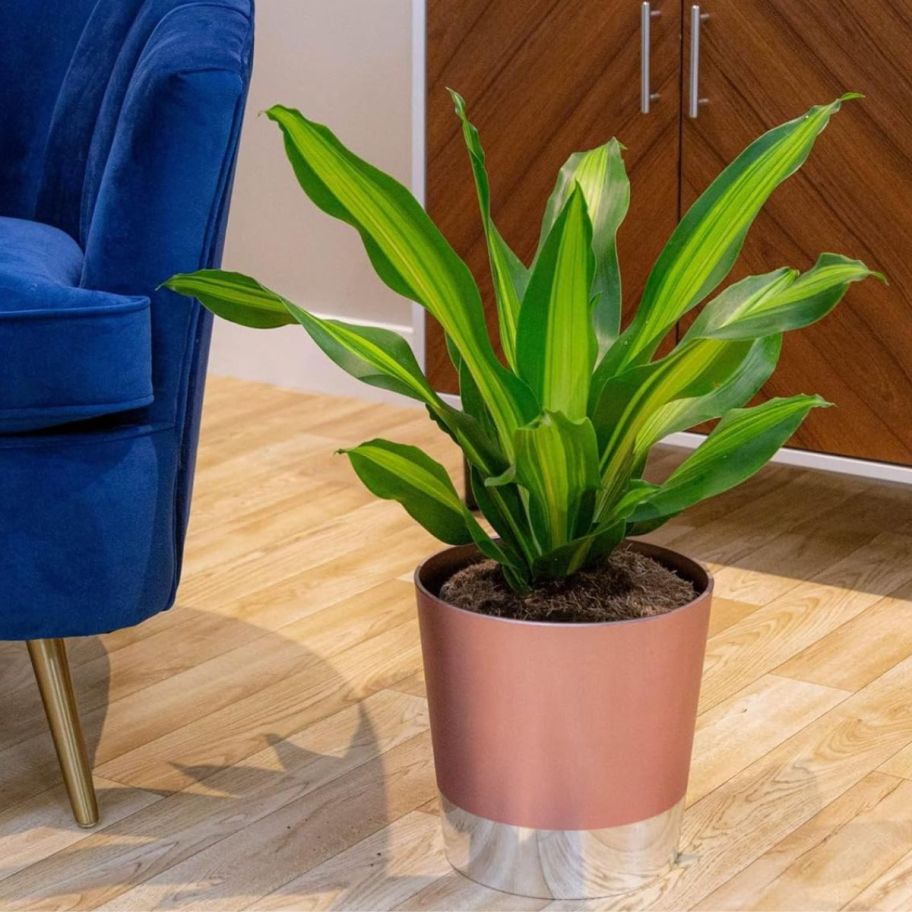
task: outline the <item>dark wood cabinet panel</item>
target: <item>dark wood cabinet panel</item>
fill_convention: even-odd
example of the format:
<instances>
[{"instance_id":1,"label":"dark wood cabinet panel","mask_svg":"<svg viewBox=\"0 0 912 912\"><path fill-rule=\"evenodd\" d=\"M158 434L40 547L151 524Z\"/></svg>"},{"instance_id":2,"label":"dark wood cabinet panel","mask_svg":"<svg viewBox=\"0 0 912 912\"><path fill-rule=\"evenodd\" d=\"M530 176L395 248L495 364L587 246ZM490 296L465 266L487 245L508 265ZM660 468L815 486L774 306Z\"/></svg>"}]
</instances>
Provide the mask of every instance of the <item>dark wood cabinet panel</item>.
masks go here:
<instances>
[{"instance_id":1,"label":"dark wood cabinet panel","mask_svg":"<svg viewBox=\"0 0 912 912\"><path fill-rule=\"evenodd\" d=\"M473 185L461 134L444 87L450 86L464 95L485 147L492 187L494 216L503 235L524 261L529 262L537 244L541 214L560 166L572 152L598 145L616 135L627 148L625 158L631 177L631 210L618 238L626 309L639 298L650 266L675 223L678 214L681 38L681 1L660 0L652 6L662 14L652 24L652 88L661 94L649 114L640 114L640 3L635 0L528 0L429 0L427 10L427 203L430 213L479 280L491 329L497 330L486 253ZM439 327L428 325L427 362L430 378L438 390L455 391L455 382Z\"/></svg>"},{"instance_id":2,"label":"dark wood cabinet panel","mask_svg":"<svg viewBox=\"0 0 912 912\"><path fill-rule=\"evenodd\" d=\"M780 368L764 392L768 396L818 391L839 407L814 412L790 444L827 453L912 464L912 77L912 0L706 0L701 7L710 17L701 30L700 94L709 100L695 120L685 118L682 136L682 194L686 206L752 138L778 123L850 90L864 92L865 100L847 103L823 134L804 169L777 191L748 236L737 277L786 265L807 268L821 250L854 255L889 274L889 288L870 280L852 288L836 312L815 327L787 336ZM685 59L689 51L689 14L685 38Z\"/></svg>"},{"instance_id":3,"label":"dark wood cabinet panel","mask_svg":"<svg viewBox=\"0 0 912 912\"><path fill-rule=\"evenodd\" d=\"M557 171L570 152L597 145L615 134L624 143L632 187L631 209L619 237L626 317L638 302L648 271L683 210L750 141L768 128L848 91L863 92L865 100L847 103L824 133L805 168L776 192L750 233L732 280L785 265L807 268L822 250L857 256L890 276L888 288L871 280L852 288L837 312L810 329L787 336L780 368L761 397L818 391L839 407L814 412L790 444L815 451L912 465L912 70L912 0L704 0L699 94L709 99L695 120L688 117L684 77L690 55L690 2L663 0L652 5L663 14L652 24L652 88L662 94L649 115L640 114L640 4L634 0L528 0L428 0L427 151L427 208L479 280L492 333L497 331L486 253L469 166L445 85L463 93L487 151L495 218L504 236L527 263L538 240L540 216ZM439 327L428 321L427 370L437 389L454 392L456 384Z\"/></svg>"}]
</instances>

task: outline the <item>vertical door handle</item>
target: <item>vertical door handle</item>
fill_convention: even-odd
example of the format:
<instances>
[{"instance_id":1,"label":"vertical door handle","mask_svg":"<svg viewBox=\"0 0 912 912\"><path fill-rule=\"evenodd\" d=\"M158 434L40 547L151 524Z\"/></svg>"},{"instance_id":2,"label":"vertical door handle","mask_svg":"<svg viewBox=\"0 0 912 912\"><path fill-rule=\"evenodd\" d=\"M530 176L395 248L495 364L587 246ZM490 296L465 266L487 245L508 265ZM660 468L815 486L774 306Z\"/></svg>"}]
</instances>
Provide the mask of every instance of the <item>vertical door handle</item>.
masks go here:
<instances>
[{"instance_id":1,"label":"vertical door handle","mask_svg":"<svg viewBox=\"0 0 912 912\"><path fill-rule=\"evenodd\" d=\"M699 88L700 53L700 41L701 23L709 19L709 14L702 13L700 6L695 4L691 8L691 39L689 77L689 107L688 114L691 119L697 119L699 112L699 107L707 103L708 99L700 97Z\"/></svg>"},{"instance_id":2,"label":"vertical door handle","mask_svg":"<svg viewBox=\"0 0 912 912\"><path fill-rule=\"evenodd\" d=\"M651 2L642 2L641 9L641 113L646 114L650 113L651 103L659 98L659 93L651 92L651 20L661 15L660 11L651 9Z\"/></svg>"}]
</instances>

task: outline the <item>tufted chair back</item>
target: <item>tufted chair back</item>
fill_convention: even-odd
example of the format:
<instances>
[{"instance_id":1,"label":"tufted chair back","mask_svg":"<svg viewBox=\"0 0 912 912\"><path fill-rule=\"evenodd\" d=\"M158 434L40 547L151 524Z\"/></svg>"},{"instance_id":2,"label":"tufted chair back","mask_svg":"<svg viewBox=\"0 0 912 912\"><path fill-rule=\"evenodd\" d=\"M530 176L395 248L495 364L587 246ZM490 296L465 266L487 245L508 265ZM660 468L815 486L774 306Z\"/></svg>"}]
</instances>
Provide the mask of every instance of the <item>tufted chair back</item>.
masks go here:
<instances>
[{"instance_id":1,"label":"tufted chair back","mask_svg":"<svg viewBox=\"0 0 912 912\"><path fill-rule=\"evenodd\" d=\"M183 364L188 345L204 350L210 321L192 304L156 287L171 274L211 264L220 254L236 140L228 134L239 129L250 62L252 34L252 0L77 0L37 4L32 0L4 0L0 16L0 215L31 219L63 229L84 248L81 286L120 293L152 295L155 404L149 407L149 422L175 421L181 417L188 380L200 355ZM226 105L235 110L233 121L222 116Z\"/></svg>"},{"instance_id":2,"label":"tufted chair back","mask_svg":"<svg viewBox=\"0 0 912 912\"><path fill-rule=\"evenodd\" d=\"M158 287L171 275L219 265L252 54L254 0L1 0L0 5L0 217L53 226L74 239L72 281L81 289L150 298L152 404L24 434L0 434L0 640L88 635L134 624L174 603L188 518L211 318L196 302ZM74 342L72 370L81 369L80 352Z\"/></svg>"}]
</instances>

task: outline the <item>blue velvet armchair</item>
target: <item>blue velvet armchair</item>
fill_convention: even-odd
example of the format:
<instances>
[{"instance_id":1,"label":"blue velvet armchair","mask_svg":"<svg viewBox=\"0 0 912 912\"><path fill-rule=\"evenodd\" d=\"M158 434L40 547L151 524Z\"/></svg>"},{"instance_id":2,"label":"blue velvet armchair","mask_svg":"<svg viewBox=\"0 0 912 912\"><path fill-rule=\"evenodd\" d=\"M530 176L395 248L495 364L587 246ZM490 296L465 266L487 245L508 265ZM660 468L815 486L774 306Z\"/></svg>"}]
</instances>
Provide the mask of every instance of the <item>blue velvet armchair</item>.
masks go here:
<instances>
[{"instance_id":1,"label":"blue velvet armchair","mask_svg":"<svg viewBox=\"0 0 912 912\"><path fill-rule=\"evenodd\" d=\"M252 53L253 0L68 0L58 3L6 0L0 6L0 639L27 641L74 811L83 826L98 818L66 660L63 638L98 634L138 623L173 604L187 525L211 318L194 302L157 287L172 274L219 264Z\"/></svg>"}]
</instances>

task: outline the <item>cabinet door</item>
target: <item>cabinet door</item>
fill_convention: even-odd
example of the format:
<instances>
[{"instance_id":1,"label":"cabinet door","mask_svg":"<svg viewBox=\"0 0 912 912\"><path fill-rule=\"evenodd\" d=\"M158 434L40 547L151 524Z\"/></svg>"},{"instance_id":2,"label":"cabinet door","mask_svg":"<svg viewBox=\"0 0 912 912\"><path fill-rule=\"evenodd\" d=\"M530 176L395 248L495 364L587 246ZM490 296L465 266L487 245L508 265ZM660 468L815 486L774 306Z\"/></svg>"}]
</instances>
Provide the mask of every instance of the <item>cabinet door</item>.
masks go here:
<instances>
[{"instance_id":1,"label":"cabinet door","mask_svg":"<svg viewBox=\"0 0 912 912\"><path fill-rule=\"evenodd\" d=\"M541 215L560 166L572 152L597 146L616 135L627 148L625 158L631 178L631 208L618 238L626 310L640 295L650 265L677 221L679 194L681 0L657 0L652 7L661 14L651 20L651 89L660 94L647 115L640 112L641 4L635 0L528 0L427 0L427 205L431 214L460 255L468 262L480 285L492 334L496 337L496 319L486 253L473 184L460 130L444 87L456 88L464 97L485 148L492 187L493 213L501 233L524 261L529 263L537 245ZM455 391L456 385L440 328L429 319L427 338L428 373L437 390Z\"/></svg>"},{"instance_id":2,"label":"cabinet door","mask_svg":"<svg viewBox=\"0 0 912 912\"><path fill-rule=\"evenodd\" d=\"M786 336L780 368L765 390L765 397L817 391L839 407L813 412L791 445L841 455L912 464L912 87L907 66L912 54L912 0L705 0L701 9L710 16L701 28L700 95L708 99L695 120L685 116L682 152L682 193L686 206L748 142L767 129L850 90L865 93L866 99L847 103L819 139L805 167L777 191L749 234L735 278L785 265L807 269L822 251L843 252L887 273L891 284L886 288L872 279L852 288L838 309L818 325ZM686 10L685 58L690 48L690 7Z\"/></svg>"}]
</instances>

